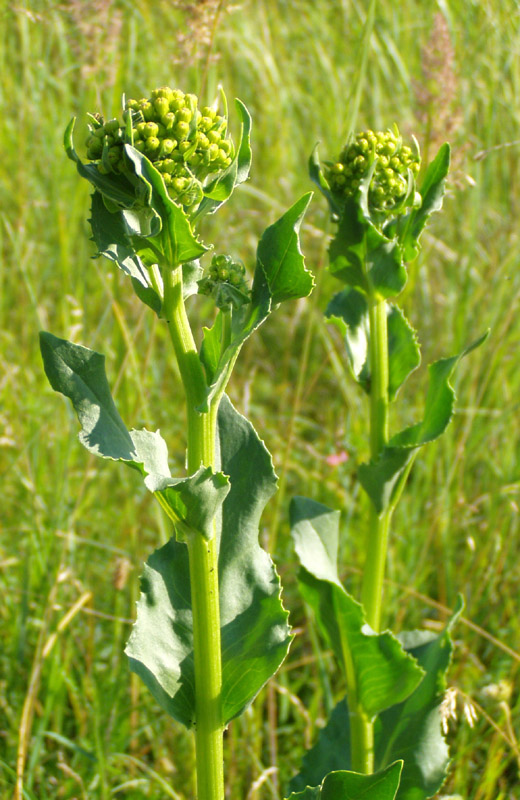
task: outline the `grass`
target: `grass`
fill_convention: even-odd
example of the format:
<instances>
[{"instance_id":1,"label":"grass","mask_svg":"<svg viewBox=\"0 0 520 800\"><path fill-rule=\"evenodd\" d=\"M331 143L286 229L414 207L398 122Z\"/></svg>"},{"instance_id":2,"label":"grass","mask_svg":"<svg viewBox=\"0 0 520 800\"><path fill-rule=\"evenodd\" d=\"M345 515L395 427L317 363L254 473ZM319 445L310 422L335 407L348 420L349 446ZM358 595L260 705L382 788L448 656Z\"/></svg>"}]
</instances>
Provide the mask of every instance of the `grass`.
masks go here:
<instances>
[{"instance_id":1,"label":"grass","mask_svg":"<svg viewBox=\"0 0 520 800\"><path fill-rule=\"evenodd\" d=\"M401 627L439 625L460 591L466 598L465 620L456 630L457 648L450 680L458 693L458 719L449 726L455 762L444 793L479 800L512 800L517 796L520 730L518 604L519 562L519 324L518 217L520 83L518 9L514 2L456 0L434 4L378 0L372 35L363 41L366 5L356 0L307 2L260 0L221 10L208 62L207 41L213 31L210 3L206 29L201 13L165 2L28 2L0 10L1 129L0 272L0 445L2 449L0 720L0 797L12 797L19 740L26 741L25 786L26 798L191 798L192 740L162 714L128 671L122 651L133 616L141 564L151 549L169 536L168 527L135 477L112 465L93 461L77 443L74 414L46 385L37 346L37 331L42 327L105 352L120 412L128 424L161 427L178 471L183 465L184 427L175 369L163 360L167 332L133 299L123 278L106 262L93 261L87 226L88 189L62 151L62 131L73 113L83 131L86 110L117 111L121 91L138 96L165 82L212 96L219 82L249 105L253 115L254 168L251 182L235 196L206 234L251 265L258 233L309 186L305 161L317 140L324 155L338 151L350 127L386 127L397 121L405 133L414 132L425 150L432 151L450 130L458 177L413 269L405 299L406 313L420 331L424 363L457 350L489 326L493 331L487 346L463 362L457 381L459 410L445 439L423 451L395 520L385 613ZM299 631L291 655L272 685L229 731L226 745L231 796L259 800L278 797L340 690L328 655L320 653L312 620L308 620L295 589L295 562L287 536L287 503L296 492L346 510L342 560L355 587L363 555L364 502L355 483L356 461L366 457L366 404L349 380L341 344L320 313L337 284L323 272L328 222L324 203L315 198L303 234L307 262L319 281L314 299L280 314L242 353L232 388L233 400L251 416L274 455L283 488L264 519L264 537L275 545L293 623ZM435 73L421 73L436 48L430 37L437 10L445 13L454 53L452 77L444 75L435 100ZM404 423L420 413L423 370L410 385ZM368 57L357 117L353 120L363 54ZM470 701L478 711L472 729L465 718ZM347 460L335 467L328 457L344 452ZM204 301L194 309L203 319Z\"/></svg>"}]
</instances>

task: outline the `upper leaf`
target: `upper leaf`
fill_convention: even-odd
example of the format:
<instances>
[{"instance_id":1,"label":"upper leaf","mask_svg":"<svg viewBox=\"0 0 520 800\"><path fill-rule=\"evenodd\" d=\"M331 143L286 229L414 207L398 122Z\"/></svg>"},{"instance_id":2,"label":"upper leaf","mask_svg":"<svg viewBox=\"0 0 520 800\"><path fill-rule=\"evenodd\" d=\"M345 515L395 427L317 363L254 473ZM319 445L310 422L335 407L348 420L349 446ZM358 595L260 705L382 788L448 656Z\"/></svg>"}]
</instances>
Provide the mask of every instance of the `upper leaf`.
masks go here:
<instances>
[{"instance_id":1,"label":"upper leaf","mask_svg":"<svg viewBox=\"0 0 520 800\"><path fill-rule=\"evenodd\" d=\"M332 511L322 504L298 496L291 502L291 533L302 568L299 577L303 596L316 614L317 620L345 673L347 682L356 693L358 705L370 720L400 699L407 698L420 682L423 673L414 660L406 654L396 638L389 632L375 634L367 625L362 607L343 588L337 573L337 558L339 531L339 512Z\"/></svg>"},{"instance_id":2,"label":"upper leaf","mask_svg":"<svg viewBox=\"0 0 520 800\"><path fill-rule=\"evenodd\" d=\"M218 415L218 435L222 472L229 477L230 488L214 521L219 544L219 576L223 679L222 706L223 725L242 712L285 658L290 641L287 615L280 601L280 583L270 558L258 543L259 519L265 505L277 486L270 456L249 422L234 409L225 396L221 402ZM133 670L139 674L163 708L177 720L190 728L195 718L194 671L192 645L192 619L187 546L173 539L149 558L144 572L137 621L126 649ZM217 499L213 488L207 502ZM218 492L219 504L224 494L223 489ZM169 497L172 507L177 500ZM194 505L191 513L198 513Z\"/></svg>"},{"instance_id":3,"label":"upper leaf","mask_svg":"<svg viewBox=\"0 0 520 800\"><path fill-rule=\"evenodd\" d=\"M90 452L105 458L122 461L137 469L143 474L157 473L166 476L170 475L167 458L166 444L158 432L127 430L115 406L106 377L104 356L94 351L59 338L47 332L40 332L40 345L46 374L53 388L68 397L72 402L82 428L78 438Z\"/></svg>"},{"instance_id":4,"label":"upper leaf","mask_svg":"<svg viewBox=\"0 0 520 800\"><path fill-rule=\"evenodd\" d=\"M313 289L313 278L306 268L299 244L298 234L302 219L312 195L308 193L301 198L276 222L266 229L259 242L257 253L257 261L252 290L251 302L232 312L230 343L221 351L219 343L222 321L220 313L212 329L205 329L204 339L201 351L201 358L205 368L209 386L206 402L198 409L203 412L207 410L209 403L225 389L232 368L243 344L249 337L267 318L275 305L284 301L307 296Z\"/></svg>"},{"instance_id":5,"label":"upper leaf","mask_svg":"<svg viewBox=\"0 0 520 800\"><path fill-rule=\"evenodd\" d=\"M370 497L379 514L394 502L400 479L413 456L412 451L439 437L446 429L454 413L455 393L450 381L455 369L462 358L484 342L488 335L487 332L456 356L435 362L429 366L429 386L422 421L405 429L391 438L388 445L383 450L377 461L361 465L358 474L361 484Z\"/></svg>"},{"instance_id":6,"label":"upper leaf","mask_svg":"<svg viewBox=\"0 0 520 800\"><path fill-rule=\"evenodd\" d=\"M421 234L427 223L429 218L433 213L441 210L444 196L446 179L450 168L450 149L449 144L445 143L441 147L436 157L428 166L420 192L422 199L421 205L400 221L399 225L401 232L400 236L404 252L405 261L412 261L418 254L420 249L419 240Z\"/></svg>"},{"instance_id":7,"label":"upper leaf","mask_svg":"<svg viewBox=\"0 0 520 800\"><path fill-rule=\"evenodd\" d=\"M347 771L335 771L328 774L323 781L320 787L307 787L304 791L289 795L289 800L395 800L399 785L402 768L402 761L398 761L386 768L386 769L370 775L366 775Z\"/></svg>"}]
</instances>

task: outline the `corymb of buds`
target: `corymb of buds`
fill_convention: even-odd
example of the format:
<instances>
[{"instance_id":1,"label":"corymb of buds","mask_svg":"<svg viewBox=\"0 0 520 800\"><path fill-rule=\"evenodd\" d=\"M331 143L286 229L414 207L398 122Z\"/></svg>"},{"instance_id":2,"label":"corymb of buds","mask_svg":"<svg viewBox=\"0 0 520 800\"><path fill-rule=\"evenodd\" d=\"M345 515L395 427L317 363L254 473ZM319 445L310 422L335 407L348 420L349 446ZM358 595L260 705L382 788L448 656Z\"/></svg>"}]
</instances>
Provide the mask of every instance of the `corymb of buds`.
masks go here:
<instances>
[{"instance_id":1,"label":"corymb of buds","mask_svg":"<svg viewBox=\"0 0 520 800\"><path fill-rule=\"evenodd\" d=\"M213 297L218 308L228 312L231 308L238 308L250 302L251 298L251 293L245 278L245 268L242 262L234 260L230 255L214 255L207 276L198 282L199 293Z\"/></svg>"},{"instance_id":2,"label":"corymb of buds","mask_svg":"<svg viewBox=\"0 0 520 800\"><path fill-rule=\"evenodd\" d=\"M343 149L337 162L328 164L325 168L325 175L333 194L341 198L348 198L355 194L361 182L375 161L376 163L369 190L369 202L373 209L387 214L401 210L402 202L409 192L410 178L416 176L420 168L420 158L418 147L412 148L403 144L396 127L395 131L377 132L369 130L358 133L352 141Z\"/></svg>"},{"instance_id":3,"label":"corymb of buds","mask_svg":"<svg viewBox=\"0 0 520 800\"><path fill-rule=\"evenodd\" d=\"M106 122L98 115L91 116L90 133L86 143L88 159L95 162L100 173L125 173L128 167L125 161L123 144L131 144L150 159L161 173L170 196L187 208L196 207L202 198L202 181L209 175L229 167L234 156L234 148L231 139L226 137L227 119L210 106L199 108L197 96L164 86L152 91L150 98L126 100L122 123L116 118ZM131 137L126 127L129 120L131 125Z\"/></svg>"}]
</instances>

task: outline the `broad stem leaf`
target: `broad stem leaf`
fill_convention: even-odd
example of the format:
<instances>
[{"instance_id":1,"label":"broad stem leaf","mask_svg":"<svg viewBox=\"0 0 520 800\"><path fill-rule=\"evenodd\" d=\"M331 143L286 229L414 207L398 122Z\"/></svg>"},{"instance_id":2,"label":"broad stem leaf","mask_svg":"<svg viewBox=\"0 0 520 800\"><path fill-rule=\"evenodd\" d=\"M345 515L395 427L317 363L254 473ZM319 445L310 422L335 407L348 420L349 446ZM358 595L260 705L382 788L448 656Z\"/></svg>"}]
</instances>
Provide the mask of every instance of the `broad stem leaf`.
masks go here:
<instances>
[{"instance_id":1,"label":"broad stem leaf","mask_svg":"<svg viewBox=\"0 0 520 800\"><path fill-rule=\"evenodd\" d=\"M388 631L377 635L367 625L362 607L346 591L340 581L337 569L340 513L309 499L298 497L291 502L291 533L301 566L299 581L303 597L315 613L319 626L342 666L350 692L355 695L356 707L371 721L383 710L409 696L421 681L423 672L404 650L395 636Z\"/></svg>"},{"instance_id":2,"label":"broad stem leaf","mask_svg":"<svg viewBox=\"0 0 520 800\"><path fill-rule=\"evenodd\" d=\"M219 570L223 681L222 707L224 724L239 715L278 668L285 657L290 643L288 616L280 601L280 583L270 558L258 543L260 516L267 501L276 490L276 480L270 456L249 422L235 410L224 395L218 413L218 435L221 471L229 478L230 488L215 518L219 548ZM195 704L192 641L192 620L187 546L172 538L170 542L152 555L145 566L136 622L126 650L133 670L139 674L160 704L169 714L189 728L193 723Z\"/></svg>"},{"instance_id":3,"label":"broad stem leaf","mask_svg":"<svg viewBox=\"0 0 520 800\"><path fill-rule=\"evenodd\" d=\"M312 788L308 787L301 792L291 794L287 800L395 800L399 785L402 768L402 761L397 761L385 769L370 775L365 775L348 771L335 771L328 774L320 786Z\"/></svg>"}]
</instances>

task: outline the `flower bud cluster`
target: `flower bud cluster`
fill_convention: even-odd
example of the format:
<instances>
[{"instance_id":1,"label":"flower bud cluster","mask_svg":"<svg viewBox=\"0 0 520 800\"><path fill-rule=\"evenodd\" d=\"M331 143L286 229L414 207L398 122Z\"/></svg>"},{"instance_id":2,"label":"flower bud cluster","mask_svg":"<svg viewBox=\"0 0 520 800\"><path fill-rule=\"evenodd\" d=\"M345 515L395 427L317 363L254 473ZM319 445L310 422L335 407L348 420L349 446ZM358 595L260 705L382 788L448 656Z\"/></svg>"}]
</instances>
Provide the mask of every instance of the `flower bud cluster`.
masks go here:
<instances>
[{"instance_id":1,"label":"flower bud cluster","mask_svg":"<svg viewBox=\"0 0 520 800\"><path fill-rule=\"evenodd\" d=\"M200 293L214 298L218 307L227 310L232 307L239 307L250 301L251 295L245 276L245 268L242 262L236 261L229 255L214 255L207 276L198 282Z\"/></svg>"},{"instance_id":2,"label":"flower bud cluster","mask_svg":"<svg viewBox=\"0 0 520 800\"><path fill-rule=\"evenodd\" d=\"M403 145L400 136L392 131L378 132L367 130L357 134L351 143L344 148L337 162L328 165L325 173L331 189L334 194L344 198L353 196L376 158L377 160L369 191L369 201L375 209L386 212L391 212L405 196L408 190L408 181L409 169L415 177L420 168L420 157L408 145Z\"/></svg>"},{"instance_id":3,"label":"flower bud cluster","mask_svg":"<svg viewBox=\"0 0 520 800\"><path fill-rule=\"evenodd\" d=\"M94 117L86 144L88 159L97 162L98 170L103 173L124 173L128 168L124 158L123 144L131 142L127 132L127 120L131 119L133 146L150 159L161 173L171 197L187 207L195 206L202 198L201 182L210 174L224 169L230 165L234 155L234 148L231 139L226 137L227 119L211 107L198 108L198 97L165 86L152 91L150 98L137 100L130 99L126 102L122 124L116 118L105 122L101 117Z\"/></svg>"}]
</instances>

